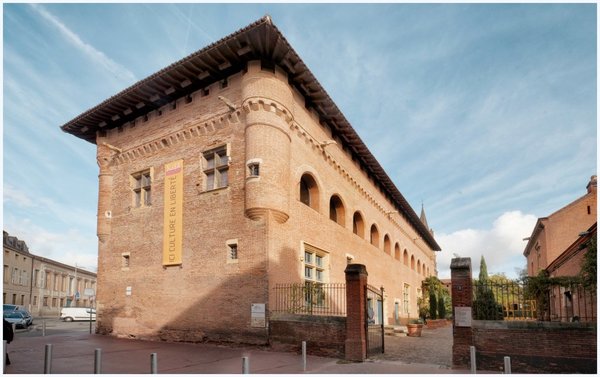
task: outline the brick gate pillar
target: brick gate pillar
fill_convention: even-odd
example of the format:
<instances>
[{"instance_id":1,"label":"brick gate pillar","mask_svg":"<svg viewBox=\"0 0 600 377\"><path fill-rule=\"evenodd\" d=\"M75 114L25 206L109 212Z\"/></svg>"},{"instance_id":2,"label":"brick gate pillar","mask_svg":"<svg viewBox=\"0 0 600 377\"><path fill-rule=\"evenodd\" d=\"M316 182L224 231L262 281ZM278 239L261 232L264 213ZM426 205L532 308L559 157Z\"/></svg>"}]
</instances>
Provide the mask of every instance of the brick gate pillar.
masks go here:
<instances>
[{"instance_id":1,"label":"brick gate pillar","mask_svg":"<svg viewBox=\"0 0 600 377\"><path fill-rule=\"evenodd\" d=\"M345 353L345 359L353 361L364 361L366 358L366 333L365 329L366 317L366 296L367 275L366 267L361 264L348 264L345 270L346 282L346 303L347 307Z\"/></svg>"},{"instance_id":2,"label":"brick gate pillar","mask_svg":"<svg viewBox=\"0 0 600 377\"><path fill-rule=\"evenodd\" d=\"M453 258L450 267L451 271L452 303L454 323L453 324L453 352L452 359L453 367L469 368L470 364L470 347L473 343L471 321L471 313L473 297L472 283L471 258Z\"/></svg>"}]
</instances>

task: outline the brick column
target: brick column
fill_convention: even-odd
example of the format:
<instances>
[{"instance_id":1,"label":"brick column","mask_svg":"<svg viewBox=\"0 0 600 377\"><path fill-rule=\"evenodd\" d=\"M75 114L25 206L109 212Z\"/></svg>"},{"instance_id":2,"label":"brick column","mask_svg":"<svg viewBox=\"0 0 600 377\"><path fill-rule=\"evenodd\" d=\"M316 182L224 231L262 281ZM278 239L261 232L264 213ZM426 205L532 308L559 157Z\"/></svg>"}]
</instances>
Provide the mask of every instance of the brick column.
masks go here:
<instances>
[{"instance_id":1,"label":"brick column","mask_svg":"<svg viewBox=\"0 0 600 377\"><path fill-rule=\"evenodd\" d=\"M345 353L345 359L352 361L364 361L366 358L366 333L365 329L366 317L366 296L367 275L366 267L361 264L348 264L345 270L346 282L346 303L347 307Z\"/></svg>"},{"instance_id":2,"label":"brick column","mask_svg":"<svg viewBox=\"0 0 600 377\"><path fill-rule=\"evenodd\" d=\"M453 327L453 349L452 362L454 367L468 368L470 365L470 347L473 343L470 313L466 317L464 314L471 311L473 298L471 262L470 258L453 258L450 265L451 273L452 301L453 315L454 320ZM459 312L457 317L457 307Z\"/></svg>"}]
</instances>

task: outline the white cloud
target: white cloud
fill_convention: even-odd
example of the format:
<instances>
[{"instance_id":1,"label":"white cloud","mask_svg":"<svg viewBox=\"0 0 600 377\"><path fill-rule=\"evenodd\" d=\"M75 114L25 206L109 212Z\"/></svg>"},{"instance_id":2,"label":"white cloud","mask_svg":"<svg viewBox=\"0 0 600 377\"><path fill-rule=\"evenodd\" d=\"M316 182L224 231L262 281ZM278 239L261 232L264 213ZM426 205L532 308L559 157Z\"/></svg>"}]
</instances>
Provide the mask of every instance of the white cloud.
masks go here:
<instances>
[{"instance_id":1,"label":"white cloud","mask_svg":"<svg viewBox=\"0 0 600 377\"><path fill-rule=\"evenodd\" d=\"M5 185L3 188L3 195L4 203L13 203L20 207L35 207L36 205L32 199L22 191L19 190L10 185Z\"/></svg>"},{"instance_id":2,"label":"white cloud","mask_svg":"<svg viewBox=\"0 0 600 377\"><path fill-rule=\"evenodd\" d=\"M75 33L66 26L60 20L38 4L30 4L31 7L43 17L54 25L66 38L71 44L90 57L93 62L96 62L120 79L122 79L128 82L135 82L136 80L135 75L131 72L105 55L105 54L92 46L86 43Z\"/></svg>"},{"instance_id":3,"label":"white cloud","mask_svg":"<svg viewBox=\"0 0 600 377\"><path fill-rule=\"evenodd\" d=\"M450 266L451 259L457 254L461 257L471 257L473 276L477 277L479 270L479 265L482 254L484 257L490 274L503 273L510 277L516 277L516 269L524 267L526 262L522 253L525 246L524 238L529 236L537 220L536 216L529 214L525 214L520 211L512 211L504 213L494 221L491 229L462 229L449 234L437 234L436 238L442 249L437 259L440 278L450 278Z\"/></svg>"}]
</instances>

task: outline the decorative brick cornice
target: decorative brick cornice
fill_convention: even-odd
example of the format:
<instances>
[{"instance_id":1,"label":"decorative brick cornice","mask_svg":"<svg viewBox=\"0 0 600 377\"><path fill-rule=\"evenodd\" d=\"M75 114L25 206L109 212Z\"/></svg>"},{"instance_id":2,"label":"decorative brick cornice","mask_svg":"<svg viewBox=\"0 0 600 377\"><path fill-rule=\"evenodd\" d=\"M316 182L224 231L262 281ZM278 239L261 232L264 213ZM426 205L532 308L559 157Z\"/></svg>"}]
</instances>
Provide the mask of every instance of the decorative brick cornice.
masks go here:
<instances>
[{"instance_id":1,"label":"decorative brick cornice","mask_svg":"<svg viewBox=\"0 0 600 377\"><path fill-rule=\"evenodd\" d=\"M144 158L181 143L197 137L205 136L231 125L238 124L241 113L239 109L233 112L227 112L218 114L213 117L203 121L189 121L187 126L183 129L175 131L140 145L124 150L115 159L115 165L132 162L140 158Z\"/></svg>"}]
</instances>

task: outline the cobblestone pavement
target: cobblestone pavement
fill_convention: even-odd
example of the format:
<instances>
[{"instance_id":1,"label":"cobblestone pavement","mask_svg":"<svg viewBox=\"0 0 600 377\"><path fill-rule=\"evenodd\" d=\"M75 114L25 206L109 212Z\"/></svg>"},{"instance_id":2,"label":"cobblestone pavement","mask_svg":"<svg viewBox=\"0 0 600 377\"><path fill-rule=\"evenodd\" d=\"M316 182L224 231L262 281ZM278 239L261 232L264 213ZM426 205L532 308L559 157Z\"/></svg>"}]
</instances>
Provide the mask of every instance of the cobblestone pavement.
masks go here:
<instances>
[{"instance_id":1,"label":"cobblestone pavement","mask_svg":"<svg viewBox=\"0 0 600 377\"><path fill-rule=\"evenodd\" d=\"M401 361L405 363L426 364L440 365L449 368L452 366L452 346L453 342L452 335L452 326L436 329L431 329L423 328L421 337L395 336L385 336L385 355L377 357L377 359Z\"/></svg>"}]
</instances>

